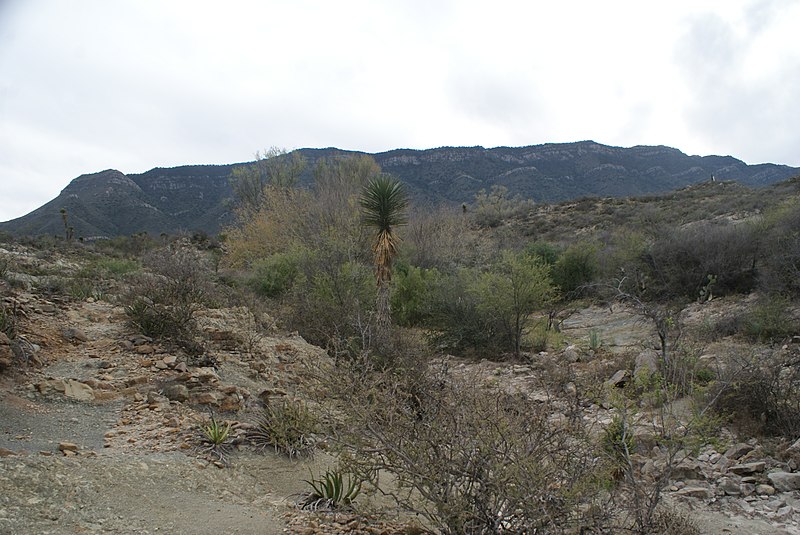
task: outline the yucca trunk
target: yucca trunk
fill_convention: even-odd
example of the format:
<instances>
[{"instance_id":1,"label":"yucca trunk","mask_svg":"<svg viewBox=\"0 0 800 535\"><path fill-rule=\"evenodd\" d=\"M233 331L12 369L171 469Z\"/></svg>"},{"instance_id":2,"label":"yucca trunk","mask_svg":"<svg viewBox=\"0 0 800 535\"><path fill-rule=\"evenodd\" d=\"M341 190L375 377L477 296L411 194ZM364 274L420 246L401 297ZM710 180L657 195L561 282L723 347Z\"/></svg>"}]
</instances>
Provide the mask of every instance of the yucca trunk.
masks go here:
<instances>
[{"instance_id":1,"label":"yucca trunk","mask_svg":"<svg viewBox=\"0 0 800 535\"><path fill-rule=\"evenodd\" d=\"M380 346L389 341L391 334L391 320L389 281L381 281L378 287L376 303L376 340Z\"/></svg>"}]
</instances>

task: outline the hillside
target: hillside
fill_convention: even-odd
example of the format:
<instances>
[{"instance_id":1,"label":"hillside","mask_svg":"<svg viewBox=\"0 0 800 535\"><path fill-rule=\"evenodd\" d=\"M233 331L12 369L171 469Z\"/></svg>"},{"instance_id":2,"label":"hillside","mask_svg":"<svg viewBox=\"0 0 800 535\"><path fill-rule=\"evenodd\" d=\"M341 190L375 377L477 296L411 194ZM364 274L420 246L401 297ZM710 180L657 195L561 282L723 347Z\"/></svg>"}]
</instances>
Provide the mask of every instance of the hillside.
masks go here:
<instances>
[{"instance_id":1,"label":"hillside","mask_svg":"<svg viewBox=\"0 0 800 535\"><path fill-rule=\"evenodd\" d=\"M800 174L797 168L773 164L748 165L730 156L689 156L676 149L660 146L610 147L590 141L520 147L447 147L425 150L399 149L372 155L382 168L405 182L417 203L470 203L479 191L497 185L505 186L511 194L541 202L556 202L588 196L624 197L664 192L709 180L713 175L718 180L732 180L747 186L762 187ZM163 232L200 231L215 234L231 221L229 176L236 164L224 165L197 165L154 169L142 174L126 174L113 170L80 176L72 181L56 198L25 216L0 224L0 230L17 235L64 234L60 210L65 207L76 237L128 235L141 232L157 235ZM312 181L312 170L318 160L357 153L330 148L326 149L298 149L310 163L300 182L307 187Z\"/></svg>"},{"instance_id":2,"label":"hillside","mask_svg":"<svg viewBox=\"0 0 800 535\"><path fill-rule=\"evenodd\" d=\"M340 241L317 237L316 226L302 227L319 208L296 204L300 218L280 225L279 237L258 231L257 240L283 246L247 268L226 266L242 237L231 232L222 249L210 249L208 241L182 238L90 242L0 240L0 532L29 534L70 532L299 534L531 533L542 523L550 533L724 533L756 535L800 534L800 332L800 287L795 283L800 249L800 178L756 189L729 181L697 183L669 193L631 198L588 198L538 206L487 227L474 222L478 210L451 209L412 214L393 276L393 339L389 346L372 345L375 285L370 249L354 211L359 188L354 184L339 207L325 204ZM500 319L510 298L506 265L558 286L561 297L526 307L521 353L513 355ZM364 487L353 503L314 499L309 483L329 470ZM146 184L112 171L104 173L105 190L78 183L103 199L134 198L147 203ZM446 481L450 490L405 502L390 485L399 479L419 493ZM508 530L470 529L485 502L491 504L489 522L501 517ZM587 295L567 292L563 273L586 274ZM637 282L615 294L604 292L621 272ZM216 421L228 430L216 443L210 430ZM702 292L684 274L700 274ZM443 515L445 499L459 515ZM492 501L478 501L487 488Z\"/></svg>"}]
</instances>

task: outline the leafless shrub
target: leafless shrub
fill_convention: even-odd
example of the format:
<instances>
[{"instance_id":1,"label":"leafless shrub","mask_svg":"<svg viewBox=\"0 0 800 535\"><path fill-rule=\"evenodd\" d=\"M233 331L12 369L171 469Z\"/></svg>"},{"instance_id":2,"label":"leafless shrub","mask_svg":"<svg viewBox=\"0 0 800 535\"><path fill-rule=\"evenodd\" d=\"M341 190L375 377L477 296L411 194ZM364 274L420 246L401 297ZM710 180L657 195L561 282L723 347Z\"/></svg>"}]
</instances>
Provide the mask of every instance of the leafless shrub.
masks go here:
<instances>
[{"instance_id":1,"label":"leafless shrub","mask_svg":"<svg viewBox=\"0 0 800 535\"><path fill-rule=\"evenodd\" d=\"M194 316L200 306L209 300L212 290L210 275L211 271L205 256L193 249L169 247L149 254L143 259L143 265L147 267L149 272L140 274L135 279L130 289L123 298L126 313L132 325L148 336L173 340L186 343L181 345L194 346L190 343L194 327Z\"/></svg>"},{"instance_id":2,"label":"leafless shrub","mask_svg":"<svg viewBox=\"0 0 800 535\"><path fill-rule=\"evenodd\" d=\"M347 397L348 417L338 437L350 469L368 479L403 506L424 516L444 534L565 533L587 526L586 508L597 496L597 462L578 419L554 418L549 404L535 404L522 395L510 395L472 380L456 379L445 371L436 373L426 370L408 381L402 373L363 374L358 378L359 389ZM381 473L391 473L396 479L396 488L387 490L378 480Z\"/></svg>"}]
</instances>

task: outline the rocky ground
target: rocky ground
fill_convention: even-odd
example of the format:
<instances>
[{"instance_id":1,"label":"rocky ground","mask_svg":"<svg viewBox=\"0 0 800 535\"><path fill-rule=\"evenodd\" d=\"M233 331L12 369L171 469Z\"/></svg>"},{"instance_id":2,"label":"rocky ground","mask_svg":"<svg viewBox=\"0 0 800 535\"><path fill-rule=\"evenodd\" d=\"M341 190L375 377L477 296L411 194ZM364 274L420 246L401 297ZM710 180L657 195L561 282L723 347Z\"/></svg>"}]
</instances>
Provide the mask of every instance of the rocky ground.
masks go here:
<instances>
[{"instance_id":1,"label":"rocky ground","mask_svg":"<svg viewBox=\"0 0 800 535\"><path fill-rule=\"evenodd\" d=\"M6 370L0 381L0 534L93 533L251 534L332 532L395 533L406 527L372 519L367 530L365 520L352 515L325 516L296 511L293 497L308 489L303 480L322 471L333 461L322 452L309 460L290 461L270 451L258 454L243 447L231 453L227 467L201 450L197 429L212 413L232 423L235 435L242 436L261 399L291 395L300 381L307 385L316 366L327 359L323 352L295 336L256 336L248 326L248 313L243 309L210 310L200 315L200 324L210 342L215 367L190 365L188 358L130 330L121 307L91 299L81 302L60 301L22 292L5 303L16 308L24 323L24 338L30 350L29 365ZM248 351L242 350L243 336L250 335Z\"/></svg>"},{"instance_id":2,"label":"rocky ground","mask_svg":"<svg viewBox=\"0 0 800 535\"><path fill-rule=\"evenodd\" d=\"M297 511L292 497L308 489L303 480L324 470L333 460L323 452L309 460L291 461L271 452L255 453L243 443L225 465L201 450L197 429L212 413L231 423L236 437L242 437L263 399L292 395L301 387L312 390L320 367L328 363L324 352L295 335L258 332L246 308L205 310L198 321L209 343L207 362L197 361L129 329L123 308L104 300L66 300L17 289L4 302L21 317L26 364L11 356L9 341L0 339L0 358L17 364L0 374L0 534L136 533L213 534L329 533L406 534L423 532L414 522L396 520L390 511L380 518L344 514L332 515ZM724 433L716 446L706 445L697 455L683 451L667 491L667 500L692 513L704 533L799 534L800 526L800 442L776 449L752 440L742 442ZM562 403L575 388L574 377L592 369L614 389L615 360L603 360L586 346L587 334L594 329L607 346L637 347L625 325L647 339L647 330L629 310L592 308L581 311L564 322L564 334L575 343L559 354L532 356L532 364L478 363L449 359L455 373L472 373L543 402ZM615 407L599 402L582 405L584 419L600 427L612 421ZM664 454L657 449L639 453L646 469L657 470ZM541 371L559 363L567 372L545 389ZM640 345L641 355L653 350Z\"/></svg>"}]
</instances>

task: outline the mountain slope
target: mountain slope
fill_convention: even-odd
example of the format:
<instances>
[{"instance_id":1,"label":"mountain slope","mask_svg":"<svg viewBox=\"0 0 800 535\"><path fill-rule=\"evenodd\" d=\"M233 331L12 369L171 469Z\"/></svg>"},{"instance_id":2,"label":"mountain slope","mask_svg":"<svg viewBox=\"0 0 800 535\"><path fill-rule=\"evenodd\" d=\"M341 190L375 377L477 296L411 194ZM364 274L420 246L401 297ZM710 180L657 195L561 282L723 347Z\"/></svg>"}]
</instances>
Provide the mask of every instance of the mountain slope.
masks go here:
<instances>
[{"instance_id":1,"label":"mountain slope","mask_svg":"<svg viewBox=\"0 0 800 535\"><path fill-rule=\"evenodd\" d=\"M758 187L775 183L800 174L800 169L776 164L749 165L730 156L689 156L674 148L659 146L612 147L589 141L521 147L447 147L425 150L398 149L372 155L383 169L404 181L417 202L450 203L471 202L478 191L497 185L506 186L510 193L542 202L555 202L588 196L623 197L668 191L715 178ZM74 227L76 237L127 235L144 231L154 234L199 230L215 234L231 221L229 175L236 164L226 165L194 165L171 168L157 168L142 174L125 175L113 170L81 176L73 180L57 198L21 218L0 224L0 229L17 235L64 234L60 208L67 209L69 225ZM323 159L364 153L329 148L325 149L298 149L310 162L300 184L310 185L315 162Z\"/></svg>"}]
</instances>

